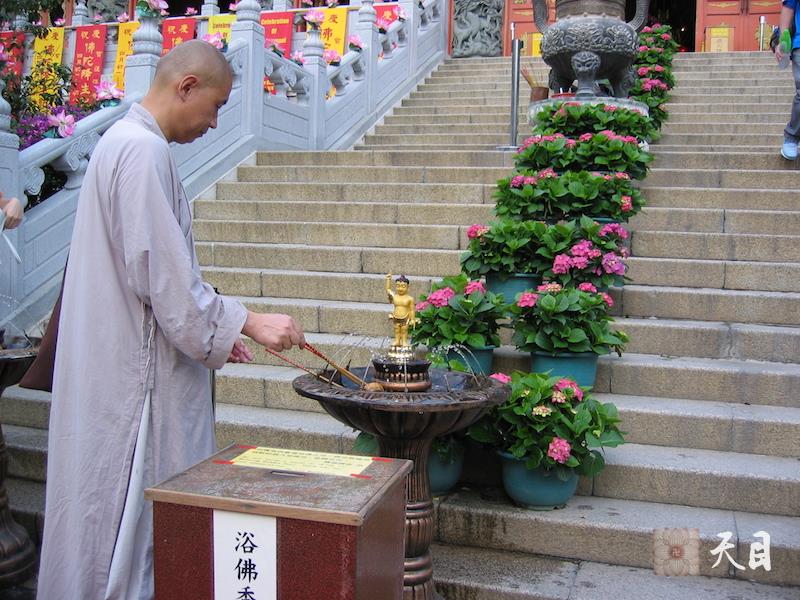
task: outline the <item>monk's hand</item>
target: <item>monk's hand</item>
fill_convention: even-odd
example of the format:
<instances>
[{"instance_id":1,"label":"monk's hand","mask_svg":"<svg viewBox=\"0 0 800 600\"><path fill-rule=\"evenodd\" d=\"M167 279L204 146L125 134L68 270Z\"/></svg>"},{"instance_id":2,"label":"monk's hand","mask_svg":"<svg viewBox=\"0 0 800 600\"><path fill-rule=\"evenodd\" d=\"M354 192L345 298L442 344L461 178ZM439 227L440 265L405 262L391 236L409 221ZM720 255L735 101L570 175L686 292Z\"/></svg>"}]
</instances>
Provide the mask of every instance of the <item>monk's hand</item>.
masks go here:
<instances>
[{"instance_id":1,"label":"monk's hand","mask_svg":"<svg viewBox=\"0 0 800 600\"><path fill-rule=\"evenodd\" d=\"M233 348L226 362L235 363L244 363L251 362L254 358L252 353L242 340L238 339L234 342Z\"/></svg>"},{"instance_id":2,"label":"monk's hand","mask_svg":"<svg viewBox=\"0 0 800 600\"><path fill-rule=\"evenodd\" d=\"M8 200L2 210L5 215L5 222L3 226L4 229L12 229L16 227L21 223L23 216L23 209L20 201L16 198L12 198Z\"/></svg>"},{"instance_id":3,"label":"monk's hand","mask_svg":"<svg viewBox=\"0 0 800 600\"><path fill-rule=\"evenodd\" d=\"M242 332L256 342L273 350L278 351L297 346L301 348L305 346L305 338L301 327L289 315L274 313L259 313L248 311L248 316Z\"/></svg>"}]
</instances>

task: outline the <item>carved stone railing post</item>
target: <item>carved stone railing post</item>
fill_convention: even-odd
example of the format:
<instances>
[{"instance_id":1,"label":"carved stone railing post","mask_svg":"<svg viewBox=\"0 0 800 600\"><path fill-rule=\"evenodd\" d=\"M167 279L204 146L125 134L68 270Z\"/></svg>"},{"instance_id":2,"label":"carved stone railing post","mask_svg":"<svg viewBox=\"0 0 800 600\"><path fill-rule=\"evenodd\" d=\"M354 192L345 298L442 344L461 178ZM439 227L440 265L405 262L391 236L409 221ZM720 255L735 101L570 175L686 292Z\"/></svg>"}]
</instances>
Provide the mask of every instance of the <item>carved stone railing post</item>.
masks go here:
<instances>
[{"instance_id":1,"label":"carved stone railing post","mask_svg":"<svg viewBox=\"0 0 800 600\"><path fill-rule=\"evenodd\" d=\"M79 26L89 24L90 21L89 16L88 8L86 4L85 0L77 0L74 11L71 24L74 26Z\"/></svg>"},{"instance_id":2,"label":"carved stone railing post","mask_svg":"<svg viewBox=\"0 0 800 600\"><path fill-rule=\"evenodd\" d=\"M241 71L242 83L242 107L241 116L243 133L260 136L261 130L261 115L263 103L263 81L265 70L264 30L260 22L260 3L256 0L239 0L236 11L237 20L232 24L231 33L231 44L235 44L239 39L246 44Z\"/></svg>"},{"instance_id":3,"label":"carved stone railing post","mask_svg":"<svg viewBox=\"0 0 800 600\"><path fill-rule=\"evenodd\" d=\"M147 92L154 77L156 68L161 52L163 44L163 39L158 29L158 18L139 15L138 19L140 25L133 35L133 53L126 58L125 79L125 88L126 94L139 94L143 95Z\"/></svg>"},{"instance_id":4,"label":"carved stone railing post","mask_svg":"<svg viewBox=\"0 0 800 600\"><path fill-rule=\"evenodd\" d=\"M295 8L291 0L273 0L273 6L272 11L286 11Z\"/></svg>"},{"instance_id":5,"label":"carved stone railing post","mask_svg":"<svg viewBox=\"0 0 800 600\"><path fill-rule=\"evenodd\" d=\"M361 39L364 45L362 52L366 53L364 62L365 90L367 98L365 107L368 113L375 109L377 102L377 95L374 88L374 84L380 50L379 34L376 26L377 16L373 0L363 0L358 11L358 19L355 30Z\"/></svg>"},{"instance_id":6,"label":"carved stone railing post","mask_svg":"<svg viewBox=\"0 0 800 600\"><path fill-rule=\"evenodd\" d=\"M409 76L412 76L416 70L418 47L417 49L418 39L417 33L419 18L417 13L418 9L417 0L399 0L398 4L406 16L405 28L406 42L407 49L409 53Z\"/></svg>"},{"instance_id":7,"label":"carved stone railing post","mask_svg":"<svg viewBox=\"0 0 800 600\"><path fill-rule=\"evenodd\" d=\"M319 29L309 25L303 47L303 52L305 60L305 68L311 75L309 90L309 150L323 149L325 136L325 112L326 94L330 85L327 73L327 63L323 59L324 45L321 38Z\"/></svg>"},{"instance_id":8,"label":"carved stone railing post","mask_svg":"<svg viewBox=\"0 0 800 600\"><path fill-rule=\"evenodd\" d=\"M0 190L7 196L19 198L23 205L27 203L27 198L22 192L20 177L19 148L19 137L10 131L10 105L1 96L6 83L0 78ZM20 266L11 257L4 244L0 251L2 263L0 270L4 271L0 283L0 294L13 298L17 297L18 289L21 278L18 274ZM13 244L17 246L17 230L12 230L7 233Z\"/></svg>"},{"instance_id":9,"label":"carved stone railing post","mask_svg":"<svg viewBox=\"0 0 800 600\"><path fill-rule=\"evenodd\" d=\"M216 15L220 13L220 11L217 0L205 0L201 8L201 15L206 17ZM208 20L201 20L198 24L198 39L208 33Z\"/></svg>"}]
</instances>

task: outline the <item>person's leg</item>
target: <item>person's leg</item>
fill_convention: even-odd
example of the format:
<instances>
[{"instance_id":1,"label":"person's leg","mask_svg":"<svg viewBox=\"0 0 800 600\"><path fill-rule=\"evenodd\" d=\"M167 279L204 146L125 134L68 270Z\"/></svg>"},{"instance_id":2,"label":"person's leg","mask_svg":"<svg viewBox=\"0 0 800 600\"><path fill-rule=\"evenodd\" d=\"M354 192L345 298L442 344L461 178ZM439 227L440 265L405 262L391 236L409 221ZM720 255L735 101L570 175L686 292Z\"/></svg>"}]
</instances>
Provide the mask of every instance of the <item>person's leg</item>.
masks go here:
<instances>
[{"instance_id":1,"label":"person's leg","mask_svg":"<svg viewBox=\"0 0 800 600\"><path fill-rule=\"evenodd\" d=\"M781 150L782 157L791 160L797 159L797 143L800 138L800 49L795 49L792 53L792 66L796 92L792 104L790 119L784 131L784 143Z\"/></svg>"}]
</instances>

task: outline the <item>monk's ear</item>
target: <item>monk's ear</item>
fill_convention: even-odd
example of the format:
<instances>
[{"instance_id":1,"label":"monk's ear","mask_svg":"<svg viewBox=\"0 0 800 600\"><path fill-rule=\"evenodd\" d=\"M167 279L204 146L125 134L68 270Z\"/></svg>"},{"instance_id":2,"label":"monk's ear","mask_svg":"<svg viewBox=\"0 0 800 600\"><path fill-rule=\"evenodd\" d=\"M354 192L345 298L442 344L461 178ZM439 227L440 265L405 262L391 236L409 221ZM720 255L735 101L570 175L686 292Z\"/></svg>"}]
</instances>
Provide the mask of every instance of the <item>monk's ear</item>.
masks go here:
<instances>
[{"instance_id":1,"label":"monk's ear","mask_svg":"<svg viewBox=\"0 0 800 600\"><path fill-rule=\"evenodd\" d=\"M180 98L185 100L191 93L194 90L199 86L199 78L195 75L190 74L183 77L178 84L178 94Z\"/></svg>"}]
</instances>

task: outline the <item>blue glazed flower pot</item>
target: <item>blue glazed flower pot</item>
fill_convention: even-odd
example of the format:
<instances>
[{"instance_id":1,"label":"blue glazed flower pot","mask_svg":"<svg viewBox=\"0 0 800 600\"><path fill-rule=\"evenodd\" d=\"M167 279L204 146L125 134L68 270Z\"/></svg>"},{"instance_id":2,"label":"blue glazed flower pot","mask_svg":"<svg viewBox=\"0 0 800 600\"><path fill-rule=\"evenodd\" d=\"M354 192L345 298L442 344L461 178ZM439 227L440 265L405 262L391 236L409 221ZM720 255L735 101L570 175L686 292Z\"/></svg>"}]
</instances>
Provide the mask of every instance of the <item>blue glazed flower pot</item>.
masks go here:
<instances>
[{"instance_id":1,"label":"blue glazed flower pot","mask_svg":"<svg viewBox=\"0 0 800 600\"><path fill-rule=\"evenodd\" d=\"M516 458L510 454L501 451L504 490L518 506L535 510L550 510L563 507L574 494L577 487L578 477L574 470L566 481L562 481L552 472L540 468L534 469L528 469L525 465L525 461Z\"/></svg>"},{"instance_id":2,"label":"blue glazed flower pot","mask_svg":"<svg viewBox=\"0 0 800 600\"><path fill-rule=\"evenodd\" d=\"M581 387L593 387L596 375L598 356L595 352L573 353L561 353L554 355L543 352L532 352L531 357L531 372L542 373L550 371L552 376L557 376L572 379Z\"/></svg>"},{"instance_id":3,"label":"blue glazed flower pot","mask_svg":"<svg viewBox=\"0 0 800 600\"><path fill-rule=\"evenodd\" d=\"M432 496L440 496L447 493L457 484L460 479L464 462L464 450L463 446L459 446L452 451L450 459L440 457L442 456L432 448L429 454L428 461L428 474L431 491Z\"/></svg>"},{"instance_id":4,"label":"blue glazed flower pot","mask_svg":"<svg viewBox=\"0 0 800 600\"><path fill-rule=\"evenodd\" d=\"M508 278L504 279L498 274L494 272L489 272L486 276L487 289L496 294L502 294L504 299L508 303L512 303L515 301L517 294L527 290L535 290L537 286L541 283L541 278L537 275L519 273L510 275Z\"/></svg>"},{"instance_id":5,"label":"blue glazed flower pot","mask_svg":"<svg viewBox=\"0 0 800 600\"><path fill-rule=\"evenodd\" d=\"M492 373L493 352L496 346L487 346L479 348L466 347L460 350L461 354L455 350L448 350L447 357L448 361L455 360L463 364L470 370L476 374L482 374L487 375Z\"/></svg>"}]
</instances>

